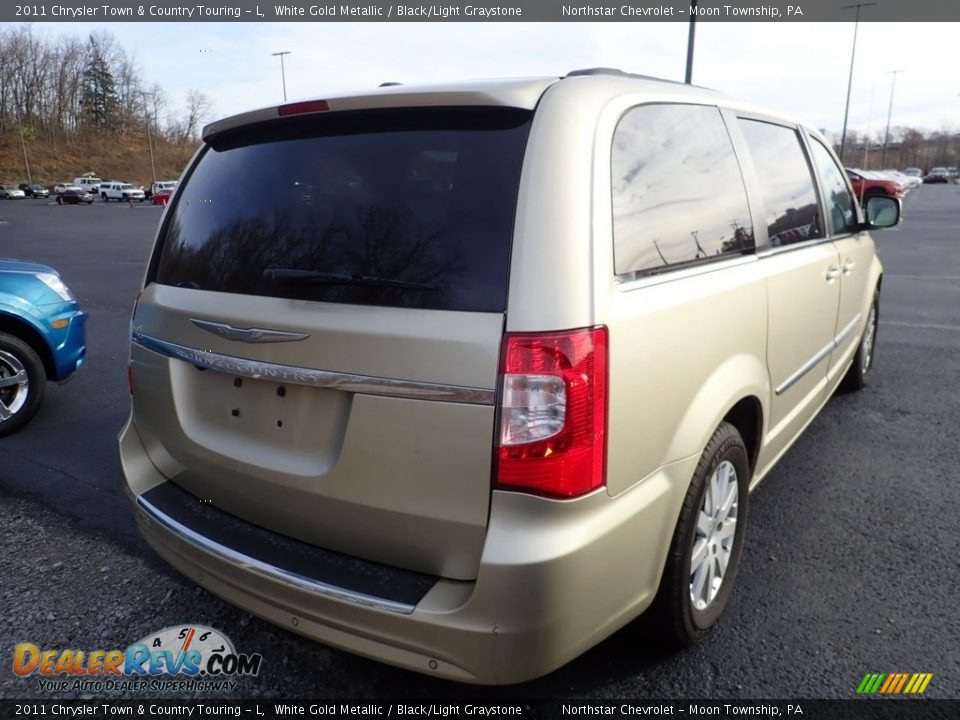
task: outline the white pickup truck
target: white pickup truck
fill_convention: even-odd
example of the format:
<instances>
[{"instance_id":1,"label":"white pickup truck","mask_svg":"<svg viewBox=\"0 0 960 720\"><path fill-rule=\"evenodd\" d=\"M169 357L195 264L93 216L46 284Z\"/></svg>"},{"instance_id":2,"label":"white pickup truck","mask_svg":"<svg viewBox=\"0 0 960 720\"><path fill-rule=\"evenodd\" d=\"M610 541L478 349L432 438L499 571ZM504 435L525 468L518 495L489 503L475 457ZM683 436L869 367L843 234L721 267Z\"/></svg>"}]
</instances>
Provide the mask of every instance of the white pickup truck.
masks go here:
<instances>
[{"instance_id":1,"label":"white pickup truck","mask_svg":"<svg viewBox=\"0 0 960 720\"><path fill-rule=\"evenodd\" d=\"M107 201L113 199L123 202L133 201L134 200L142 202L146 199L144 192L141 188L130 183L126 183L117 181L110 181L108 182L102 182L99 187L99 193L102 200Z\"/></svg>"}]
</instances>

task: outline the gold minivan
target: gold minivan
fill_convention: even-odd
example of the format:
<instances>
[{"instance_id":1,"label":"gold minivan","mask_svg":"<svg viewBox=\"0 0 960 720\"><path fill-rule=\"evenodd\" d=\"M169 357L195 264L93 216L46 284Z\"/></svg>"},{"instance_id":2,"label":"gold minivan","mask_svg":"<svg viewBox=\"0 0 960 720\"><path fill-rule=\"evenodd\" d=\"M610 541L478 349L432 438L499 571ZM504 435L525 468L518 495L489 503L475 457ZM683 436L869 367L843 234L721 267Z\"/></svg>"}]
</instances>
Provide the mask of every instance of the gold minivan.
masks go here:
<instances>
[{"instance_id":1,"label":"gold minivan","mask_svg":"<svg viewBox=\"0 0 960 720\"><path fill-rule=\"evenodd\" d=\"M873 362L882 271L868 230L899 222L899 200L871 197L862 213L832 149L818 133L792 120L708 90L609 70L584 70L566 76L417 87L400 85L257 110L212 123L165 212L131 324L131 415L120 437L121 461L141 532L158 553L195 582L250 612L324 643L420 672L467 682L513 683L551 672L649 609L669 641L684 646L705 637L728 602L744 537L748 496L841 384L859 389Z\"/></svg>"}]
</instances>

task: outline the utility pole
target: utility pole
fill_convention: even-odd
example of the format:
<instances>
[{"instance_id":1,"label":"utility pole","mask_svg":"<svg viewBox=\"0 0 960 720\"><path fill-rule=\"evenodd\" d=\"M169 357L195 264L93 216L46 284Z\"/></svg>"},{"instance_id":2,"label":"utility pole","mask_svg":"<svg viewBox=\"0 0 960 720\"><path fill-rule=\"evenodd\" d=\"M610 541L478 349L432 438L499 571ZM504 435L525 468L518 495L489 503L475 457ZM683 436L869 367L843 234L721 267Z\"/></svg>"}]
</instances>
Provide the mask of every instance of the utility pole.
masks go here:
<instances>
[{"instance_id":1,"label":"utility pole","mask_svg":"<svg viewBox=\"0 0 960 720\"><path fill-rule=\"evenodd\" d=\"M886 165L886 157L889 140L890 126L895 86L896 75L904 72L901 69L887 72L892 75L890 97L889 101L888 112L884 142L882 152L882 156L880 169L882 170Z\"/></svg>"},{"instance_id":2,"label":"utility pole","mask_svg":"<svg viewBox=\"0 0 960 720\"><path fill-rule=\"evenodd\" d=\"M692 84L692 75L694 51L696 13L698 0L690 0L690 15L688 37L687 59L686 63L685 84Z\"/></svg>"},{"instance_id":3,"label":"utility pole","mask_svg":"<svg viewBox=\"0 0 960 720\"><path fill-rule=\"evenodd\" d=\"M32 178L28 158L24 135L23 129L22 116L18 123L21 143L25 167L27 179L27 182L32 184Z\"/></svg>"},{"instance_id":4,"label":"utility pole","mask_svg":"<svg viewBox=\"0 0 960 720\"><path fill-rule=\"evenodd\" d=\"M844 163L844 154L850 102L856 47L860 9L864 7L877 5L876 1L852 5L842 6L841 9L848 9L855 8L856 12L855 17L855 25L851 57L843 125L839 157L842 164Z\"/></svg>"},{"instance_id":5,"label":"utility pole","mask_svg":"<svg viewBox=\"0 0 960 720\"><path fill-rule=\"evenodd\" d=\"M143 92L142 97L144 104L146 123L146 131L148 142L148 146L151 164L152 178L152 183L156 183L157 179L155 164L154 152L152 143L151 120L151 116L146 102L147 98L147 94Z\"/></svg>"},{"instance_id":6,"label":"utility pole","mask_svg":"<svg viewBox=\"0 0 960 720\"><path fill-rule=\"evenodd\" d=\"M291 53L291 51L279 51L281 52L272 53L272 56L279 56L281 63L281 73L282 77L283 97L285 103L287 99L286 85L285 82L285 77L284 56Z\"/></svg>"}]
</instances>

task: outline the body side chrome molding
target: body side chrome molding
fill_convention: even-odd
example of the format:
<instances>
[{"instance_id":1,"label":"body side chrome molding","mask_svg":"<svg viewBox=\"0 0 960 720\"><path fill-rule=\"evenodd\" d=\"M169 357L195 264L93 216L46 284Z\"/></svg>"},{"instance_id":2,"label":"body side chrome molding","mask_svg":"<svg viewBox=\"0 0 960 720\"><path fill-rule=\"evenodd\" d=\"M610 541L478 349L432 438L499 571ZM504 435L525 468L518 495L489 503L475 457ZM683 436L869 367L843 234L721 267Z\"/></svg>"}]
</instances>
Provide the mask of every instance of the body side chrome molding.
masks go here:
<instances>
[{"instance_id":1,"label":"body side chrome molding","mask_svg":"<svg viewBox=\"0 0 960 720\"><path fill-rule=\"evenodd\" d=\"M809 360L789 377L779 386L774 390L777 397L785 392L815 367L841 345L846 338L858 325L863 313L858 313L848 325L831 341L819 351Z\"/></svg>"},{"instance_id":2,"label":"body side chrome molding","mask_svg":"<svg viewBox=\"0 0 960 720\"><path fill-rule=\"evenodd\" d=\"M306 334L258 328L237 328L227 324L195 319L191 318L191 323L198 328L227 339L249 343L267 343L300 341L310 336Z\"/></svg>"},{"instance_id":3,"label":"body side chrome molding","mask_svg":"<svg viewBox=\"0 0 960 720\"><path fill-rule=\"evenodd\" d=\"M250 378L339 390L356 393L399 398L493 406L495 395L495 390L378 377L300 367L252 360L190 348L162 340L134 331L131 336L132 342L146 349L171 358L183 361L198 367Z\"/></svg>"},{"instance_id":4,"label":"body side chrome molding","mask_svg":"<svg viewBox=\"0 0 960 720\"><path fill-rule=\"evenodd\" d=\"M195 548L213 555L221 559L259 573L271 579L299 589L304 590L335 599L399 614L410 615L416 606L372 596L338 587L279 568L249 556L202 536L169 516L140 496L136 501L139 508L151 519L155 521Z\"/></svg>"}]
</instances>

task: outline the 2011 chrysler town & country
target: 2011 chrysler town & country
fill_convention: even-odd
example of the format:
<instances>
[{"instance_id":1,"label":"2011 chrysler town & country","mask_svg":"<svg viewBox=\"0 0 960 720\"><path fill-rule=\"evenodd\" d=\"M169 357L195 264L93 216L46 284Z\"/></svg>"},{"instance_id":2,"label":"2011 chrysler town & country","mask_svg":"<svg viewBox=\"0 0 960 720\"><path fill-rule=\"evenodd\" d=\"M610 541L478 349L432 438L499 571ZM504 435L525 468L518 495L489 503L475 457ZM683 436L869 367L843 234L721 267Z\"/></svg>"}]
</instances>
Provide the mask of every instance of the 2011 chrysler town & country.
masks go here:
<instances>
[{"instance_id":1,"label":"2011 chrysler town & country","mask_svg":"<svg viewBox=\"0 0 960 720\"><path fill-rule=\"evenodd\" d=\"M565 663L650 608L676 643L692 644L710 631L728 600L743 542L748 496L842 383L859 389L872 365L882 270L867 230L899 222L898 199L868 199L864 221L843 169L821 135L791 120L704 89L597 69L565 76L430 87L400 86L253 111L213 123L164 217L132 321L131 416L119 439L122 463L141 532L159 554L197 583L253 613L328 644L422 672L469 682L511 683L543 674ZM253 196L234 181L249 175L261 179Z\"/></svg>"}]
</instances>

